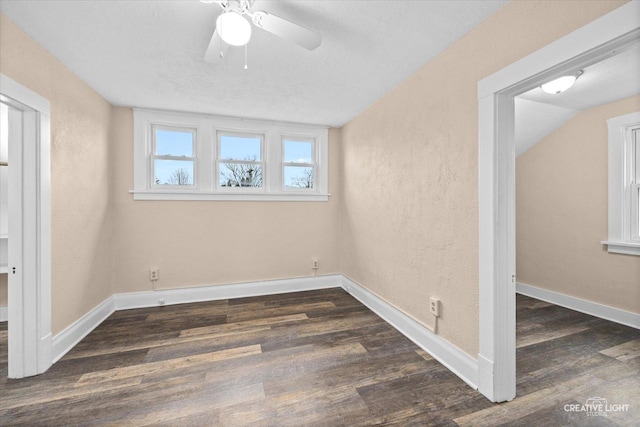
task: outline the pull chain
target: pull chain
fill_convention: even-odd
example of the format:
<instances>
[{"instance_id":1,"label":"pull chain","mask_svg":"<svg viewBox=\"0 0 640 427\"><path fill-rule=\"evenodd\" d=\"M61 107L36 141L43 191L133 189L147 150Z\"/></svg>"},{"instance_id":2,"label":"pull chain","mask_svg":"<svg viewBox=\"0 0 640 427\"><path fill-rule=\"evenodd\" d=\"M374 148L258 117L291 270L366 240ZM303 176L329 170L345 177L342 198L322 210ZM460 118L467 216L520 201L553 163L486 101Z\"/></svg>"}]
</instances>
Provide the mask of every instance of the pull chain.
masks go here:
<instances>
[{"instance_id":1,"label":"pull chain","mask_svg":"<svg viewBox=\"0 0 640 427\"><path fill-rule=\"evenodd\" d=\"M247 60L247 44L245 44L245 60L244 69L246 70L248 69Z\"/></svg>"}]
</instances>

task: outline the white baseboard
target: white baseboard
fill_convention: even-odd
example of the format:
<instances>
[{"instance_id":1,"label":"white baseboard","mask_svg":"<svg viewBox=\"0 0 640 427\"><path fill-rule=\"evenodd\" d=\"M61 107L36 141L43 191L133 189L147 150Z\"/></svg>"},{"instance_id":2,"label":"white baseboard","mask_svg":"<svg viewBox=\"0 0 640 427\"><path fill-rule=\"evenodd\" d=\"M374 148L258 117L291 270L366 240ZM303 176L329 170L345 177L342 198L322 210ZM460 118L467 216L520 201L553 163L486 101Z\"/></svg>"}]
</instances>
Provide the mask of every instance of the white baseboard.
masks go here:
<instances>
[{"instance_id":1,"label":"white baseboard","mask_svg":"<svg viewBox=\"0 0 640 427\"><path fill-rule=\"evenodd\" d=\"M115 309L119 310L188 303L267 295L340 287L341 283L341 275L328 275L322 276L275 280L222 285L217 285L175 289L127 293L114 294Z\"/></svg>"},{"instance_id":2,"label":"white baseboard","mask_svg":"<svg viewBox=\"0 0 640 427\"><path fill-rule=\"evenodd\" d=\"M634 313L608 306L586 300L562 294L521 283L516 283L516 292L527 296L548 302L567 308L587 314L635 328L640 330L640 314Z\"/></svg>"},{"instance_id":3,"label":"white baseboard","mask_svg":"<svg viewBox=\"0 0 640 427\"><path fill-rule=\"evenodd\" d=\"M4 322L8 321L8 307L4 306L5 307L0 307L0 322Z\"/></svg>"},{"instance_id":4,"label":"white baseboard","mask_svg":"<svg viewBox=\"0 0 640 427\"><path fill-rule=\"evenodd\" d=\"M435 334L420 323L355 282L343 276L342 281L342 287L349 293L404 335L432 356L473 388L477 390L478 378L478 361L443 338Z\"/></svg>"},{"instance_id":5,"label":"white baseboard","mask_svg":"<svg viewBox=\"0 0 640 427\"><path fill-rule=\"evenodd\" d=\"M113 313L115 309L114 298L111 296L59 333L54 336L52 340L52 363L56 362L61 358L86 336L98 326L108 317Z\"/></svg>"}]
</instances>

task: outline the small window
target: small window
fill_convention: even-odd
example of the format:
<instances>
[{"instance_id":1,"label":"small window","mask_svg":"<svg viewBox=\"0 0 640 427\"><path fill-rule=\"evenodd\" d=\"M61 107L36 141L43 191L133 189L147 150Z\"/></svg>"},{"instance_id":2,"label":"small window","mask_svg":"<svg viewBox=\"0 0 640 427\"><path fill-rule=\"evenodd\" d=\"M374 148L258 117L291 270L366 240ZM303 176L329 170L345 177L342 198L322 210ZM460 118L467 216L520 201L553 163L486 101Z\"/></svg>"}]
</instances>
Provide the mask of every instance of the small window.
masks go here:
<instances>
[{"instance_id":1,"label":"small window","mask_svg":"<svg viewBox=\"0 0 640 427\"><path fill-rule=\"evenodd\" d=\"M263 136L259 135L228 133L218 132L219 147L218 178L219 185L222 189L229 188L264 188L263 170L264 168L263 161Z\"/></svg>"},{"instance_id":2,"label":"small window","mask_svg":"<svg viewBox=\"0 0 640 427\"><path fill-rule=\"evenodd\" d=\"M168 128L169 127L152 126L152 134L153 152L152 156L153 186L158 187L172 186L183 187L195 187L195 149L196 131L192 129Z\"/></svg>"},{"instance_id":3,"label":"small window","mask_svg":"<svg viewBox=\"0 0 640 427\"><path fill-rule=\"evenodd\" d=\"M288 190L306 190L315 188L316 163L315 162L315 141L310 139L290 138L286 136L283 140L283 180L284 188Z\"/></svg>"},{"instance_id":4,"label":"small window","mask_svg":"<svg viewBox=\"0 0 640 427\"><path fill-rule=\"evenodd\" d=\"M614 118L608 120L609 134L609 208L608 213L609 231L608 240L602 243L607 244L609 252L636 255L640 255L640 112L637 112Z\"/></svg>"}]
</instances>

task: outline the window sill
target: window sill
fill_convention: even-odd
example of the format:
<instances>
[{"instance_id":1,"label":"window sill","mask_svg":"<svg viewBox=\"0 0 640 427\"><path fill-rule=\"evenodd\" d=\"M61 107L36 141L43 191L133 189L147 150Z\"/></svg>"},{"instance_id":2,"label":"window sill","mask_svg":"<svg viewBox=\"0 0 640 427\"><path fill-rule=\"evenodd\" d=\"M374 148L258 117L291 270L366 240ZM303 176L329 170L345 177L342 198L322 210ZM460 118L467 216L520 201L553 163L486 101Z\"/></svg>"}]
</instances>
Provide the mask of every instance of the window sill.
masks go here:
<instances>
[{"instance_id":1,"label":"window sill","mask_svg":"<svg viewBox=\"0 0 640 427\"><path fill-rule=\"evenodd\" d=\"M307 202L325 202L329 200L330 194L308 193L210 193L190 191L160 191L138 190L129 190L133 195L134 200L139 201L150 200L161 201L284 201Z\"/></svg>"},{"instance_id":2,"label":"window sill","mask_svg":"<svg viewBox=\"0 0 640 427\"><path fill-rule=\"evenodd\" d=\"M608 246L608 253L615 253L631 255L636 255L640 256L640 244L638 243L617 242L607 241L602 241L601 244Z\"/></svg>"}]
</instances>

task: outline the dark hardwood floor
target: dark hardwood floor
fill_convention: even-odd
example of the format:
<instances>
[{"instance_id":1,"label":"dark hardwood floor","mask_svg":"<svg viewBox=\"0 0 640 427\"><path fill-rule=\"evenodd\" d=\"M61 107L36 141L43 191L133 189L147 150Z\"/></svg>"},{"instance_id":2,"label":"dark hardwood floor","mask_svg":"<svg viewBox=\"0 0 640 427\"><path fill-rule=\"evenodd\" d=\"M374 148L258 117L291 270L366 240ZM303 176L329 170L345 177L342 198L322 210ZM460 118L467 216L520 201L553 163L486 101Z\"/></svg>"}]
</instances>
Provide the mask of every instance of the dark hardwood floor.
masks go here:
<instances>
[{"instance_id":1,"label":"dark hardwood floor","mask_svg":"<svg viewBox=\"0 0 640 427\"><path fill-rule=\"evenodd\" d=\"M482 426L638 425L640 418L640 331L518 295L518 397L515 401L494 405L341 289L326 290L115 312L44 375L20 380L6 379L6 323L0 323L0 425L134 425L307 426L405 425ZM595 397L607 399L608 404L631 405L626 412L608 412L606 416L588 416L583 412L568 412L565 405L579 405Z\"/></svg>"}]
</instances>

